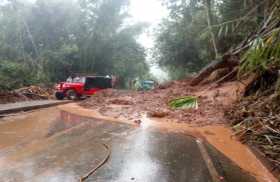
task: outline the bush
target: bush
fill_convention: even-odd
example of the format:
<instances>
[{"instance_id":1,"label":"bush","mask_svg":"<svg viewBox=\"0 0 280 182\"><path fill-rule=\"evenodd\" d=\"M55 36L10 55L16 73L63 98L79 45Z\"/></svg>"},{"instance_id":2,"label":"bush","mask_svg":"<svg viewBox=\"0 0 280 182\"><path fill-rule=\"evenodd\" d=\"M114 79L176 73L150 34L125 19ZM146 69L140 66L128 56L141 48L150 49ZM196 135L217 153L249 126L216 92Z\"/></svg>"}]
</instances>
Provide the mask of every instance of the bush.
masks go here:
<instances>
[{"instance_id":1,"label":"bush","mask_svg":"<svg viewBox=\"0 0 280 182\"><path fill-rule=\"evenodd\" d=\"M18 62L8 61L0 61L0 90L10 90L33 84L35 82L36 82L35 78L30 68L29 69L27 65L22 64Z\"/></svg>"}]
</instances>

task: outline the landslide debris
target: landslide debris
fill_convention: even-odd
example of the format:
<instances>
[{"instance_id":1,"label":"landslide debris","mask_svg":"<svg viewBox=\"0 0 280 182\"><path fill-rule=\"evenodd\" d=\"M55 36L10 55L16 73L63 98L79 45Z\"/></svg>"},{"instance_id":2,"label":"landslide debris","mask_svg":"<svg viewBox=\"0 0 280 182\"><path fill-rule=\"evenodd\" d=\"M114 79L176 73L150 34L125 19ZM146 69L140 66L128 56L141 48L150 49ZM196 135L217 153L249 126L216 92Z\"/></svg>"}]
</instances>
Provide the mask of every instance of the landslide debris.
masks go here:
<instances>
[{"instance_id":1,"label":"landslide debris","mask_svg":"<svg viewBox=\"0 0 280 182\"><path fill-rule=\"evenodd\" d=\"M219 124L224 123L224 109L230 106L235 101L236 95L236 90L238 90L238 85L234 82L227 83L221 86L216 87L216 85L210 84L202 86L198 86L194 87L190 86L190 79L184 79L186 80L174 81L160 86L156 89L144 92L130 91L122 91L110 89L102 91L88 99L80 103L81 106L97 110L103 115L118 118L122 118L135 121L145 114L149 117L162 118L166 121L181 123L187 123L193 125L200 126L212 124ZM186 96L193 96L197 98L198 106L197 108L173 109L169 105L170 101Z\"/></svg>"},{"instance_id":2,"label":"landslide debris","mask_svg":"<svg viewBox=\"0 0 280 182\"><path fill-rule=\"evenodd\" d=\"M29 99L23 95L21 95L15 92L11 92L1 91L0 94L0 104L12 103L17 102L24 101L28 101Z\"/></svg>"},{"instance_id":3,"label":"landslide debris","mask_svg":"<svg viewBox=\"0 0 280 182\"><path fill-rule=\"evenodd\" d=\"M32 86L22 88L15 90L15 92L21 95L23 95L30 99L35 100L45 99L49 99L53 98L53 96L54 90L51 88L36 86L32 85Z\"/></svg>"},{"instance_id":4,"label":"landslide debris","mask_svg":"<svg viewBox=\"0 0 280 182\"><path fill-rule=\"evenodd\" d=\"M43 100L52 99L53 97L53 92L54 92L52 88L48 88L37 86L28 86L30 87L26 87L11 91L0 91L0 104L12 103L17 102L35 100Z\"/></svg>"},{"instance_id":5,"label":"landslide debris","mask_svg":"<svg viewBox=\"0 0 280 182\"><path fill-rule=\"evenodd\" d=\"M280 96L274 93L270 94L266 93L263 95L254 95L242 98L240 102L236 103L234 107L228 111L226 115L228 119L231 123L237 137L244 143L249 144L258 148L259 152L272 164L272 170L278 173L280 172L280 107Z\"/></svg>"},{"instance_id":6,"label":"landslide debris","mask_svg":"<svg viewBox=\"0 0 280 182\"><path fill-rule=\"evenodd\" d=\"M237 102L233 108L226 112L226 115L236 133L236 136L243 142L251 145L257 147L261 154L270 161L277 175L280 171L280 116L279 114L280 108L279 104L280 100L280 56L279 52L280 48L280 18L279 14L280 10L279 1L275 1L268 6L269 18L265 18L259 28L252 32L240 43L229 50L216 61L212 62L203 69L193 78L191 85L195 85L207 83L215 81L215 83L223 83L233 79L241 79L248 76L252 77L252 82L245 83L244 93L247 97L240 97L240 101Z\"/></svg>"}]
</instances>

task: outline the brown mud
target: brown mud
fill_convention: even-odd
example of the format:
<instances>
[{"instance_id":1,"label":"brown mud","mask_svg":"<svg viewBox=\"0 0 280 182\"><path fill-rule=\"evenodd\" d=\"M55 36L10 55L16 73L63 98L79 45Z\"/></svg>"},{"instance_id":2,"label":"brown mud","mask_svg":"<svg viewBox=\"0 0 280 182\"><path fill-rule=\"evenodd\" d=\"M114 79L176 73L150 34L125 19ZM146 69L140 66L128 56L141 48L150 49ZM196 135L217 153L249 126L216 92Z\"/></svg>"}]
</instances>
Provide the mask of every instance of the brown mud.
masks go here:
<instances>
[{"instance_id":1,"label":"brown mud","mask_svg":"<svg viewBox=\"0 0 280 182\"><path fill-rule=\"evenodd\" d=\"M0 121L0 150L8 147L20 144L32 142L34 140L38 140L48 135L49 130L55 122L55 120L58 116L57 109L53 107L48 109L43 109L36 112L21 113L3 118Z\"/></svg>"},{"instance_id":2,"label":"brown mud","mask_svg":"<svg viewBox=\"0 0 280 182\"><path fill-rule=\"evenodd\" d=\"M58 106L60 110L70 113L75 114L79 113L80 116L97 118L98 119L105 119L112 122L121 122L128 123L135 126L147 128L152 127L160 128L161 130L169 132L182 133L186 135L190 135L194 137L203 139L207 141L212 145L219 151L239 166L239 167L253 176L260 182L275 182L277 181L273 176L264 166L247 146L241 143L233 137L233 133L230 128L224 125L218 124L211 125L205 126L195 126L183 123L180 123L168 120L167 122L164 118L150 118L145 115L141 115L141 121L140 125L125 119L124 118L120 119L112 118L114 117L105 116L98 111L90 109L83 108L74 103L75 104L69 104L62 106Z\"/></svg>"},{"instance_id":3,"label":"brown mud","mask_svg":"<svg viewBox=\"0 0 280 182\"><path fill-rule=\"evenodd\" d=\"M133 121L141 119L141 115L148 113L149 116L153 118L165 118L165 121L170 121L178 123L184 123L196 126L205 126L215 124L225 124L225 120L224 113L225 109L230 108L244 90L245 86L241 83L236 81L222 84L223 85L211 84L194 87L190 86L190 79L185 79L187 80L174 81L166 85L150 91L144 92L128 91L110 90L106 90L96 94L89 99L84 101L80 105L86 108L93 109L100 112L103 116L107 116L119 119L124 119ZM170 100L185 96L196 96L198 99L198 109L171 109L168 105Z\"/></svg>"},{"instance_id":4,"label":"brown mud","mask_svg":"<svg viewBox=\"0 0 280 182\"><path fill-rule=\"evenodd\" d=\"M37 100L41 100L54 99L54 92L53 88L49 88L37 86L32 85L32 86L20 88L15 90L9 91L0 91L0 104L12 103L26 101Z\"/></svg>"},{"instance_id":5,"label":"brown mud","mask_svg":"<svg viewBox=\"0 0 280 182\"><path fill-rule=\"evenodd\" d=\"M256 178L260 182L275 182L277 181L267 169L262 164L250 150L247 146L242 144L235 139L231 130L227 126L225 122L223 111L233 103L238 97L243 88L242 84L235 82L228 83L218 86L214 84L200 87L188 87L189 81L185 80L186 81L174 82L165 88L147 92L135 92L110 90L102 92L81 104L85 107L82 107L78 104L69 104L56 107L18 115L1 119L0 142L2 159L0 161L0 165L4 166L8 164L7 168L23 168L30 163L22 163L26 159L39 154L40 161L46 161L41 164L33 163L39 166L35 168L40 174L48 176L56 173L52 170L46 171L44 166L52 165L52 161L59 166L70 166L75 163L75 159L79 157L84 161L86 154L94 154L93 150L101 147L89 139L98 132L100 132L93 129L104 124L111 128L110 124L121 123L129 124L130 128L141 128L145 129L156 128L166 133L172 132L203 139L207 141L221 153L232 161L245 171ZM170 99L190 94L199 97L199 110L172 110L168 108L167 103ZM83 117L106 121L105 123L92 123L91 121L79 120L79 116ZM8 155L10 148L15 149L24 149ZM93 142L92 146L83 141ZM102 156L102 151L97 151L99 155L97 156ZM87 152L79 152L87 149ZM63 174L62 178L68 177ZM47 153L47 158L43 157Z\"/></svg>"},{"instance_id":6,"label":"brown mud","mask_svg":"<svg viewBox=\"0 0 280 182\"><path fill-rule=\"evenodd\" d=\"M205 138L222 153L234 161L243 169L258 177L259 181L268 181L265 179L273 178L268 171L253 154L248 147L238 142L230 128L230 123L225 115L225 111L232 107L244 93L247 85L251 82L253 78L249 78L241 82L235 81L225 83L220 85L214 83L205 85L192 87L189 79L178 81L174 81L166 85L154 90L145 92L108 90L97 94L79 105L93 111L100 117L106 117L115 120L124 120L129 123L133 123L145 125L157 120L156 125L170 130L182 131L195 136ZM197 96L199 105L198 109L183 109L173 110L168 105L168 101L183 96ZM263 172L269 174L264 176Z\"/></svg>"}]
</instances>

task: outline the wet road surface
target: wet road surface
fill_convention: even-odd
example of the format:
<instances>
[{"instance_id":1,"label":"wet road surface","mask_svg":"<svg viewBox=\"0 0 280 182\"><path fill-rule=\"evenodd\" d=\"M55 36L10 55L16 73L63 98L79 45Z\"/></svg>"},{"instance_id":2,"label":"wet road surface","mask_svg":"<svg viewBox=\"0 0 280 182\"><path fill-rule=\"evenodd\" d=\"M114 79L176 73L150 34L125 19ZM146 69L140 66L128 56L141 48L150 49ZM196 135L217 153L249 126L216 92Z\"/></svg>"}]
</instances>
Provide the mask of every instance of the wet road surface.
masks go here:
<instances>
[{"instance_id":1,"label":"wet road surface","mask_svg":"<svg viewBox=\"0 0 280 182\"><path fill-rule=\"evenodd\" d=\"M197 144L196 138L180 133L175 133L148 127L139 127L123 123L111 122L82 117L57 110L46 110L47 117L52 122L46 123L38 122L38 118L33 120L29 118L30 122L34 122L29 127L28 134L33 133L32 129L39 133L31 137L25 136L23 142L15 141L3 146L0 151L0 182L27 182L31 181L38 182L78 182L81 176L85 175L101 161L103 160L107 152L102 144L110 145L111 155L107 163L103 166L95 173L90 176L86 181L109 182L130 182L134 181L143 182L211 182L213 178ZM245 182L255 181L255 179L244 172L228 159L206 143L208 153L219 175L220 181L234 181ZM5 128L6 123L2 121L0 127ZM0 144L6 139L1 138ZM27 118L22 118L23 123ZM11 130L11 126L5 130Z\"/></svg>"},{"instance_id":2,"label":"wet road surface","mask_svg":"<svg viewBox=\"0 0 280 182\"><path fill-rule=\"evenodd\" d=\"M41 108L45 108L57 105L64 104L71 102L72 101L68 101L50 100L36 100L34 101L25 101L21 102L4 104L0 104L0 116L3 115L11 113L15 113L16 112L32 110Z\"/></svg>"}]
</instances>

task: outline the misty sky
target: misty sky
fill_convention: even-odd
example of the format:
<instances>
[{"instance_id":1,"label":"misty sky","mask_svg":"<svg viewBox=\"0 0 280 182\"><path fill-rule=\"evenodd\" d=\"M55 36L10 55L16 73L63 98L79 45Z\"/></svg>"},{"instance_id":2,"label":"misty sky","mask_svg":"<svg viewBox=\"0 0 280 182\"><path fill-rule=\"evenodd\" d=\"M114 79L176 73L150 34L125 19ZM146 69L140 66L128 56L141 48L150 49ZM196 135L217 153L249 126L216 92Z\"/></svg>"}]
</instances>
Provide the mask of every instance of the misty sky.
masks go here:
<instances>
[{"instance_id":1,"label":"misty sky","mask_svg":"<svg viewBox=\"0 0 280 182\"><path fill-rule=\"evenodd\" d=\"M137 22L146 22L150 24L152 26L148 29L151 31L153 31L151 29L155 27L160 21L161 19L167 15L166 9L165 8L161 6L161 4L160 0L130 0L130 14L132 15L132 19ZM149 39L147 34L146 34L141 37L141 41L145 46L149 48L153 46L153 40L152 42L149 36Z\"/></svg>"},{"instance_id":2,"label":"misty sky","mask_svg":"<svg viewBox=\"0 0 280 182\"><path fill-rule=\"evenodd\" d=\"M130 0L130 5L129 12L131 16L131 21L136 22L145 22L150 24L149 28L147 28L145 32L139 37L138 41L148 50L152 48L154 44L153 36L152 33L153 29L157 26L161 19L165 17L167 14L167 10L161 5L161 1L159 0ZM167 79L167 74L165 73L155 65L153 67L151 64L151 72L157 77L163 79ZM147 53L148 53L147 59L149 63L152 61L152 58L148 51ZM25 0L30 2L34 2L37 0ZM0 2L2 1L6 1L4 0L0 0Z\"/></svg>"},{"instance_id":3,"label":"misty sky","mask_svg":"<svg viewBox=\"0 0 280 182\"><path fill-rule=\"evenodd\" d=\"M133 21L138 22L146 22L150 24L150 26L138 39L141 44L147 49L149 49L153 47L154 43L154 38L152 34L153 29L157 26L161 19L163 18L167 15L167 11L161 4L160 0L130 0L130 13L132 16ZM160 79L167 79L167 74L165 73L155 65L151 67L151 71L154 75ZM150 54L149 53L147 57L148 62L152 62L152 58Z\"/></svg>"}]
</instances>

